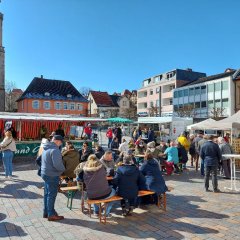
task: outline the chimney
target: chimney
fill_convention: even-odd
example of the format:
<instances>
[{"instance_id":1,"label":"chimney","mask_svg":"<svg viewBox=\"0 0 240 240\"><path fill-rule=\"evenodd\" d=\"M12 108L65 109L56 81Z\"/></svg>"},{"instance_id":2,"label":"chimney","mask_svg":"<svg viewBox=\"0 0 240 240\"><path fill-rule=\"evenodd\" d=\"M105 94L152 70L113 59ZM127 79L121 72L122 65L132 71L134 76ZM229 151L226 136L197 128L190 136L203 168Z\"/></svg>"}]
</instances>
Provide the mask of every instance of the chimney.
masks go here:
<instances>
[{"instance_id":1,"label":"chimney","mask_svg":"<svg viewBox=\"0 0 240 240\"><path fill-rule=\"evenodd\" d=\"M41 75L41 79L43 79L43 75Z\"/></svg>"},{"instance_id":2,"label":"chimney","mask_svg":"<svg viewBox=\"0 0 240 240\"><path fill-rule=\"evenodd\" d=\"M187 68L186 71L192 72L192 69L191 68Z\"/></svg>"}]
</instances>

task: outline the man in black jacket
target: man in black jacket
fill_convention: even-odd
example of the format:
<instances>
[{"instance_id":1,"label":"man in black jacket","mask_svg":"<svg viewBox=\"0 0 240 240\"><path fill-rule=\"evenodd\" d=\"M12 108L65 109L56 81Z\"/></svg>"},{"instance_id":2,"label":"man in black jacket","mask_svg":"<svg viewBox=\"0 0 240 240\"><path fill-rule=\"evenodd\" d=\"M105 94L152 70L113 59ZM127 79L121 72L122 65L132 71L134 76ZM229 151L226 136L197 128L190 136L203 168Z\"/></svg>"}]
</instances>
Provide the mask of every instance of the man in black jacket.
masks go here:
<instances>
[{"instance_id":1,"label":"man in black jacket","mask_svg":"<svg viewBox=\"0 0 240 240\"><path fill-rule=\"evenodd\" d=\"M218 165L221 159L221 154L219 146L215 143L213 142L214 136L210 135L208 141L203 144L200 151L200 157L203 159L205 167L205 187L206 191L209 191L209 179L211 173L212 175L213 192L220 192L220 190L218 188L217 173Z\"/></svg>"}]
</instances>

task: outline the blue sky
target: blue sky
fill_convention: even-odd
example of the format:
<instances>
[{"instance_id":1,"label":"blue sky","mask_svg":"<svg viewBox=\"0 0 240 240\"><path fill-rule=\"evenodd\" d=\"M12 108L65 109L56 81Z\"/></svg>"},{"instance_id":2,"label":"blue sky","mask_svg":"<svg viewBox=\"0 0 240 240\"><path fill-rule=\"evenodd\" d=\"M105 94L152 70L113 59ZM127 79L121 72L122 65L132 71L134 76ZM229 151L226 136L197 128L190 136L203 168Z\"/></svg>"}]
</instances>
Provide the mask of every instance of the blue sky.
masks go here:
<instances>
[{"instance_id":1,"label":"blue sky","mask_svg":"<svg viewBox=\"0 0 240 240\"><path fill-rule=\"evenodd\" d=\"M0 4L0 11L4 14L3 31L3 45L6 51L6 81L13 81L18 88L25 89L34 77L42 75L46 78L71 81L76 88L87 87L97 90L113 92L125 89L138 89L145 78L177 68L191 68L196 71L205 72L209 75L223 72L227 68L240 68L240 35L239 18L240 0L173 0L169 1L161 0L14 0L3 0Z\"/></svg>"}]
</instances>

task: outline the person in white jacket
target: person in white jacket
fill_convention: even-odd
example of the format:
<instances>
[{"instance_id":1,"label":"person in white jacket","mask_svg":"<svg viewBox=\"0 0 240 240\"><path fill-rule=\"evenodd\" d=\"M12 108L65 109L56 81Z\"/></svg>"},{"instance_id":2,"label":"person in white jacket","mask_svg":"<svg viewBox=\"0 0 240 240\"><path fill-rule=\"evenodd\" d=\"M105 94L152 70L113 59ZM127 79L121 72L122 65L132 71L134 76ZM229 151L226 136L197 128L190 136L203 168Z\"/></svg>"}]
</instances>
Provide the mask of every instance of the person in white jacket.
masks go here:
<instances>
[{"instance_id":1,"label":"person in white jacket","mask_svg":"<svg viewBox=\"0 0 240 240\"><path fill-rule=\"evenodd\" d=\"M2 152L2 156L3 164L5 172L5 178L7 178L11 179L12 177L12 161L14 156L14 152L17 150L16 147L15 141L10 130L8 132L8 129L5 133L5 137L1 143L0 144L0 148Z\"/></svg>"},{"instance_id":2,"label":"person in white jacket","mask_svg":"<svg viewBox=\"0 0 240 240\"><path fill-rule=\"evenodd\" d=\"M122 152L126 152L127 153L129 149L128 143L127 143L126 139L122 139L122 142L119 147L120 154Z\"/></svg>"}]
</instances>

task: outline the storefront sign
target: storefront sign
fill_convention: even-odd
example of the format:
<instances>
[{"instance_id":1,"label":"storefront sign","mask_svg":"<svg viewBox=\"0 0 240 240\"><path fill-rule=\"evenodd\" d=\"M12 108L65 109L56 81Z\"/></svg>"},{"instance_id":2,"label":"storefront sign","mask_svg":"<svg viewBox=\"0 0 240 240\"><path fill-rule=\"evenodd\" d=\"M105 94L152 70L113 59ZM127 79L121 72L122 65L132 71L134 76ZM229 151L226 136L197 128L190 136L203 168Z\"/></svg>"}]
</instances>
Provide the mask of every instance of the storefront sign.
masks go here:
<instances>
[{"instance_id":1,"label":"storefront sign","mask_svg":"<svg viewBox=\"0 0 240 240\"><path fill-rule=\"evenodd\" d=\"M36 157L37 154L40 147L41 142L17 142L16 144L17 152L16 150L15 155L16 157L21 156L19 157L31 156ZM77 150L81 148L82 148L83 142L84 141L72 141L72 142L74 146ZM91 142L89 145L91 146Z\"/></svg>"}]
</instances>

